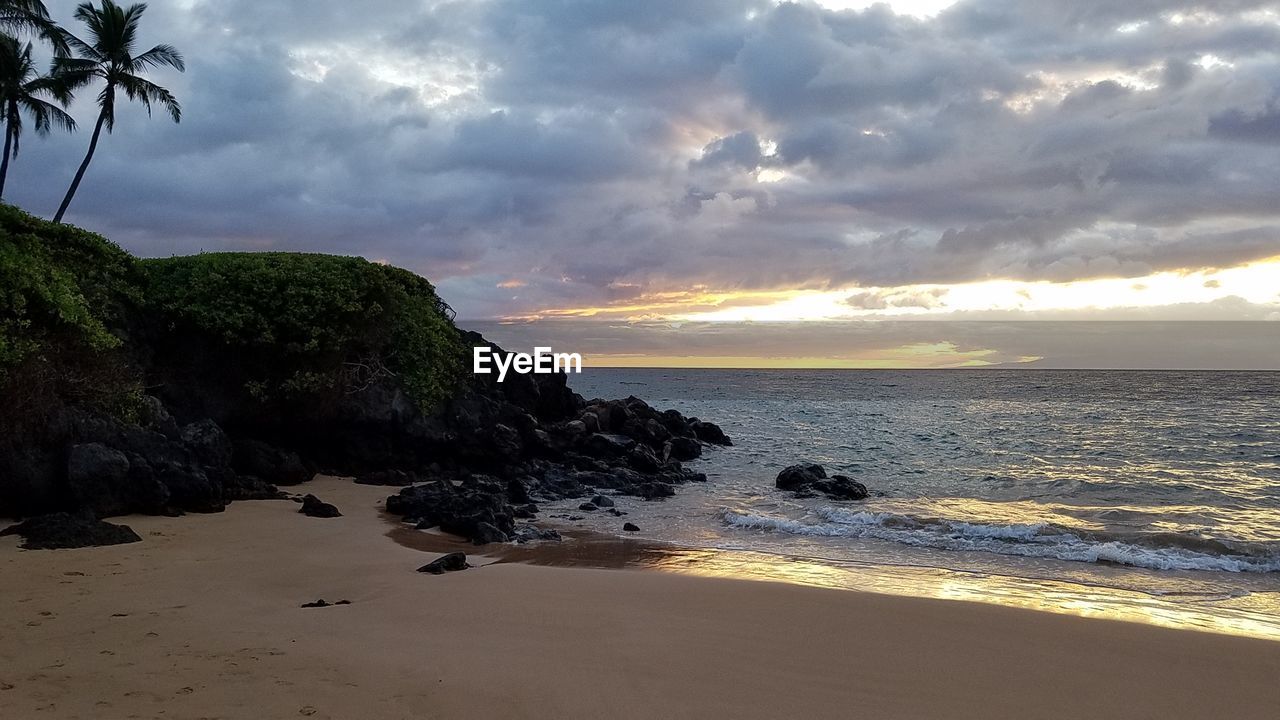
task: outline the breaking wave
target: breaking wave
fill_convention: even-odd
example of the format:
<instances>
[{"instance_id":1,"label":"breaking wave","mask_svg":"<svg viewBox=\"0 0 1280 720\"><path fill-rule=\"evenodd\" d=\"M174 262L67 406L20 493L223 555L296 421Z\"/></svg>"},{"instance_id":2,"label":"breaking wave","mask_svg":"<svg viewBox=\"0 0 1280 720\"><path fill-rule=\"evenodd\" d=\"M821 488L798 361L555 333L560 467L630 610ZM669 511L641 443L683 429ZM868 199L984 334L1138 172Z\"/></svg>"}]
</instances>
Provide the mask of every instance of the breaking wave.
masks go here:
<instances>
[{"instance_id":1,"label":"breaking wave","mask_svg":"<svg viewBox=\"0 0 1280 720\"><path fill-rule=\"evenodd\" d=\"M1127 533L1082 530L1048 523L1018 524L986 524L938 518L919 517L887 512L852 511L844 508L822 507L804 520L723 509L723 522L732 527L807 536L869 538L940 550L981 552L1092 563L1109 563L1159 570L1197 570L1258 573L1280 572L1280 548L1273 543L1231 541L1175 532Z\"/></svg>"}]
</instances>

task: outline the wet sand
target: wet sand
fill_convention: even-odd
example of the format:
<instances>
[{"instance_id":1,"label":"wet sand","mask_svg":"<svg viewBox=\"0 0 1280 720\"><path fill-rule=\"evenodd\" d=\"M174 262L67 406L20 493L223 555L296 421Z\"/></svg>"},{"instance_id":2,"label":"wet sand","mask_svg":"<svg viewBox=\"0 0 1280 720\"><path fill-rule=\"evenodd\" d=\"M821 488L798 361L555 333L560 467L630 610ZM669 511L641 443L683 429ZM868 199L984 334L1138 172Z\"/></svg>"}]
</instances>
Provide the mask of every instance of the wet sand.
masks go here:
<instances>
[{"instance_id":1,"label":"wet sand","mask_svg":"<svg viewBox=\"0 0 1280 720\"><path fill-rule=\"evenodd\" d=\"M515 561L520 553L575 553L579 550L504 550L503 561L440 577L413 572L436 555L414 547L380 515L379 504L393 490L322 477L302 488L340 506L344 518L308 519L289 501L237 503L220 515L122 518L145 539L140 544L66 551L20 551L15 538L0 538L0 703L5 718L489 718L818 717L946 718L1034 717L1273 718L1280 701L1280 642L960 602L638 570L599 569L600 547L583 567L550 567ZM298 605L321 598L352 604L303 610ZM409 542L443 543L439 549L469 549L444 537ZM573 565L572 557L548 561Z\"/></svg>"}]
</instances>

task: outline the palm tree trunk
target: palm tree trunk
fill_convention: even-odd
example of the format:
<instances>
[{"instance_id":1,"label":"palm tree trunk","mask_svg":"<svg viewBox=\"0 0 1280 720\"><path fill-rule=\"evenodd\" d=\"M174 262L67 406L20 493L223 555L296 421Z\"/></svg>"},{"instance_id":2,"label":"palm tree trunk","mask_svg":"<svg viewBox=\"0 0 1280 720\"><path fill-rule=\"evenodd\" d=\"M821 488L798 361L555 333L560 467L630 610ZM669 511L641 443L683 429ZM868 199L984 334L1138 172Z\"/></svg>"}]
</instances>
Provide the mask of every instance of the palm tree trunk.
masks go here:
<instances>
[{"instance_id":1,"label":"palm tree trunk","mask_svg":"<svg viewBox=\"0 0 1280 720\"><path fill-rule=\"evenodd\" d=\"M3 150L3 158L0 162L0 198L3 197L5 182L9 165L13 138L12 135L12 123L7 122L5 126L5 138Z\"/></svg>"},{"instance_id":2,"label":"palm tree trunk","mask_svg":"<svg viewBox=\"0 0 1280 720\"><path fill-rule=\"evenodd\" d=\"M99 140L100 134L107 117L105 112L101 112L97 120L88 151L77 172L72 183L61 204L52 222L60 223L85 174L94 154Z\"/></svg>"}]
</instances>

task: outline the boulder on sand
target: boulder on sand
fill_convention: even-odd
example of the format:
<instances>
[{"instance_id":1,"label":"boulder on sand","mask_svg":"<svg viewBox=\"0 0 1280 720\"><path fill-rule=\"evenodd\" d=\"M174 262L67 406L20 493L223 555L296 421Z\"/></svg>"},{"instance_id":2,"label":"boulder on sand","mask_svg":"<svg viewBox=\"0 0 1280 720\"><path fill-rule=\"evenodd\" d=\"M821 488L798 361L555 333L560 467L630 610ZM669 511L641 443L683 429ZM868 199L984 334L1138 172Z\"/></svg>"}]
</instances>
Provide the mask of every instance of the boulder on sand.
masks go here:
<instances>
[{"instance_id":1,"label":"boulder on sand","mask_svg":"<svg viewBox=\"0 0 1280 720\"><path fill-rule=\"evenodd\" d=\"M299 512L311 517L324 518L332 518L339 517L343 514L333 505L322 501L311 493L304 496Z\"/></svg>"},{"instance_id":2,"label":"boulder on sand","mask_svg":"<svg viewBox=\"0 0 1280 720\"><path fill-rule=\"evenodd\" d=\"M78 514L59 512L34 517L0 531L0 536L17 534L24 538L23 549L64 549L140 542L141 538L129 527L101 521L88 512Z\"/></svg>"},{"instance_id":3,"label":"boulder on sand","mask_svg":"<svg viewBox=\"0 0 1280 720\"><path fill-rule=\"evenodd\" d=\"M417 572L422 572L439 575L448 572L463 570L471 567L467 562L466 554L459 552L453 552L445 555L419 568Z\"/></svg>"}]
</instances>

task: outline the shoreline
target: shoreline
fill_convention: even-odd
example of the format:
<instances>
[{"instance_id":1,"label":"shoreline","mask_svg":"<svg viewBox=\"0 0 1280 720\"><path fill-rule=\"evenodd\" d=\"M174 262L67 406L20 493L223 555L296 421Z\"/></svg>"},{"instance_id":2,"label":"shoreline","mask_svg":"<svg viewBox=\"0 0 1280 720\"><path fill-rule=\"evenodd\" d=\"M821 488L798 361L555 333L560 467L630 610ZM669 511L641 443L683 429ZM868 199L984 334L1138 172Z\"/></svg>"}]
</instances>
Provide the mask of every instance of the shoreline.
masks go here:
<instances>
[{"instance_id":1,"label":"shoreline","mask_svg":"<svg viewBox=\"0 0 1280 720\"><path fill-rule=\"evenodd\" d=\"M606 569L669 573L757 582L772 582L850 592L865 592L891 596L981 603L1079 617L1091 617L1184 630L1225 634L1280 642L1280 617L1250 609L1172 601L1168 596L1099 584L1060 579L1002 575L935 566L880 563L841 563L827 559L754 551L685 546L678 543L611 535L570 525L539 523L561 533L565 542L532 542L527 544L474 546L469 541L435 531L420 531L401 523L397 517L383 514L390 527L386 535L400 545L428 553L462 552L485 559L487 564L514 563L563 568Z\"/></svg>"},{"instance_id":2,"label":"shoreline","mask_svg":"<svg viewBox=\"0 0 1280 720\"><path fill-rule=\"evenodd\" d=\"M834 709L884 717L1126 716L1262 718L1280 702L1280 642L996 606L671 573L547 567L505 561L439 577L413 572L434 556L392 542L379 507L389 489L320 477L302 487L343 510L340 519L309 518L288 501L235 502L224 513L176 518L137 516L119 519L143 536L143 543L62 551L18 551L16 538L0 538L0 568L23 582L0 586L0 600L15 610L0 620L6 642L0 650L0 696L17 717L412 717L651 717L832 715ZM301 609L318 598L352 601L350 606Z\"/></svg>"}]
</instances>

